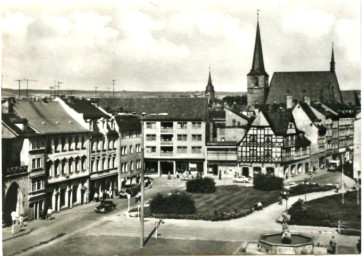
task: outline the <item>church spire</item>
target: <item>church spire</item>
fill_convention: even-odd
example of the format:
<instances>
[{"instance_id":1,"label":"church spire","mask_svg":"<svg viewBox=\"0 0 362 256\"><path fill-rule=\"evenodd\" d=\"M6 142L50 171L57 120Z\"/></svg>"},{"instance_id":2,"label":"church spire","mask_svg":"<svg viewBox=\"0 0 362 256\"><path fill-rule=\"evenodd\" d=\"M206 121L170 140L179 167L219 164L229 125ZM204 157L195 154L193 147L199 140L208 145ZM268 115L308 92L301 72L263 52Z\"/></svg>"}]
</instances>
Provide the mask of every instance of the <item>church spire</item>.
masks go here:
<instances>
[{"instance_id":1,"label":"church spire","mask_svg":"<svg viewBox=\"0 0 362 256\"><path fill-rule=\"evenodd\" d=\"M250 72L248 73L251 75L267 75L267 74L264 67L263 55L262 48L260 32L259 21L259 11L258 9L257 16L257 28L256 35L254 52L253 61L252 67Z\"/></svg>"},{"instance_id":2,"label":"church spire","mask_svg":"<svg viewBox=\"0 0 362 256\"><path fill-rule=\"evenodd\" d=\"M209 68L209 73L208 82L207 86L209 86L213 87L212 82L211 76L210 65Z\"/></svg>"},{"instance_id":3,"label":"church spire","mask_svg":"<svg viewBox=\"0 0 362 256\"><path fill-rule=\"evenodd\" d=\"M214 100L215 94L214 87L212 83L211 74L210 67L209 65L209 70L208 83L206 87L206 89L205 93L209 98L210 101Z\"/></svg>"},{"instance_id":4,"label":"church spire","mask_svg":"<svg viewBox=\"0 0 362 256\"><path fill-rule=\"evenodd\" d=\"M330 72L334 73L335 72L335 68L334 53L334 45L332 41L332 52L331 57L330 68Z\"/></svg>"}]
</instances>

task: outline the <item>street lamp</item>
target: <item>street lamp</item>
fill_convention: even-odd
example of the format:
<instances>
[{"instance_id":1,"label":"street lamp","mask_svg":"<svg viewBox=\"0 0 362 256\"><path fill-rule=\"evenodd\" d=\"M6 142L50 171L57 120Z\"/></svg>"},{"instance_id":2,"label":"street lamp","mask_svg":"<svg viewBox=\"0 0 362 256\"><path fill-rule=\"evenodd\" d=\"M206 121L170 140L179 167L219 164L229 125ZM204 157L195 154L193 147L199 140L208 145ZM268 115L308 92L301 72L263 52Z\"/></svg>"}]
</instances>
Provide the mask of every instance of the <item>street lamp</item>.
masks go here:
<instances>
[{"instance_id":1,"label":"street lamp","mask_svg":"<svg viewBox=\"0 0 362 256\"><path fill-rule=\"evenodd\" d=\"M166 116L169 114L167 113L156 113L148 114L144 112L142 112L142 113L138 115L141 119L141 218L140 223L141 221L140 233L141 231L140 238L140 248L143 248L144 244L144 123L144 117L149 116Z\"/></svg>"}]
</instances>

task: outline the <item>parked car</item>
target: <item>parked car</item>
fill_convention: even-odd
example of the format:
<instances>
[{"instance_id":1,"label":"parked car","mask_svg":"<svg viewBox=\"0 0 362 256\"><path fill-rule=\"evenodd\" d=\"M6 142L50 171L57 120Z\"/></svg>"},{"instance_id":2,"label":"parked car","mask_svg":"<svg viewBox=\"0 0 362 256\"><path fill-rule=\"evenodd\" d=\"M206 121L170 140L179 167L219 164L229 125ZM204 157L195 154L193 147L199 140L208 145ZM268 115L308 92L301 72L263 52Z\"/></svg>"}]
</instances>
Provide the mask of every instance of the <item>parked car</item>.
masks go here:
<instances>
[{"instance_id":1,"label":"parked car","mask_svg":"<svg viewBox=\"0 0 362 256\"><path fill-rule=\"evenodd\" d=\"M118 195L120 199L121 198L127 198L127 194L128 194L125 190L121 190Z\"/></svg>"},{"instance_id":2,"label":"parked car","mask_svg":"<svg viewBox=\"0 0 362 256\"><path fill-rule=\"evenodd\" d=\"M242 176L240 176L233 179L234 184L235 183L249 183L249 179L250 180L248 177Z\"/></svg>"},{"instance_id":3,"label":"parked car","mask_svg":"<svg viewBox=\"0 0 362 256\"><path fill-rule=\"evenodd\" d=\"M106 213L111 211L115 209L116 207L116 203L115 205L112 201L108 200L103 200L105 201L101 201L101 203L95 208L95 212L98 213Z\"/></svg>"}]
</instances>

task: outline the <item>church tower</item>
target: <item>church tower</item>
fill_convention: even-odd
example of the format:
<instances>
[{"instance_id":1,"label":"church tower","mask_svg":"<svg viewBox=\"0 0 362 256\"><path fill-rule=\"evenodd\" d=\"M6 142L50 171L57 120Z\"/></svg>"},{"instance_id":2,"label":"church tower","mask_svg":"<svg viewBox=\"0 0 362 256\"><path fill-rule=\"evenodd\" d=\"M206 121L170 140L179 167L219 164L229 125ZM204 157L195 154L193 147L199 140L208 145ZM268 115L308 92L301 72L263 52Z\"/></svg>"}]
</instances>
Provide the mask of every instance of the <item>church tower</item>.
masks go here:
<instances>
[{"instance_id":1,"label":"church tower","mask_svg":"<svg viewBox=\"0 0 362 256\"><path fill-rule=\"evenodd\" d=\"M331 57L330 68L330 72L333 73L335 72L335 68L334 53L334 46L332 42L332 52Z\"/></svg>"},{"instance_id":2,"label":"church tower","mask_svg":"<svg viewBox=\"0 0 362 256\"><path fill-rule=\"evenodd\" d=\"M253 60L251 71L247 75L247 89L248 105L260 104L264 104L268 88L268 81L269 77L265 70L264 65L262 48L260 32L259 23L259 12L257 15L257 27L255 44Z\"/></svg>"},{"instance_id":3,"label":"church tower","mask_svg":"<svg viewBox=\"0 0 362 256\"><path fill-rule=\"evenodd\" d=\"M205 96L207 96L209 100L209 104L210 103L214 100L215 96L214 86L213 86L211 77L210 66L209 68L209 72L208 83L206 87L205 94Z\"/></svg>"}]
</instances>

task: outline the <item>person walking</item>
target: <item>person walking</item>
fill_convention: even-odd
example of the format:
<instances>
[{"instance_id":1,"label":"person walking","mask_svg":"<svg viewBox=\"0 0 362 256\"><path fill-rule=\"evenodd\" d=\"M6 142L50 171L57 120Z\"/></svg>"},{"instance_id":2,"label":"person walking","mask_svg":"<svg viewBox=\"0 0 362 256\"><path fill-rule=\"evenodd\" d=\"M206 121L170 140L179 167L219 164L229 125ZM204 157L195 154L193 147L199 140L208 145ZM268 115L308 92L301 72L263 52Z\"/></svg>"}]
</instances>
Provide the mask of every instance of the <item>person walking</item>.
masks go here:
<instances>
[{"instance_id":1,"label":"person walking","mask_svg":"<svg viewBox=\"0 0 362 256\"><path fill-rule=\"evenodd\" d=\"M331 247L331 252L332 254L336 254L336 249L337 243L334 236L332 236L332 238L329 243Z\"/></svg>"},{"instance_id":2,"label":"person walking","mask_svg":"<svg viewBox=\"0 0 362 256\"><path fill-rule=\"evenodd\" d=\"M51 219L52 209L50 206L47 211L46 220L50 220Z\"/></svg>"}]
</instances>

